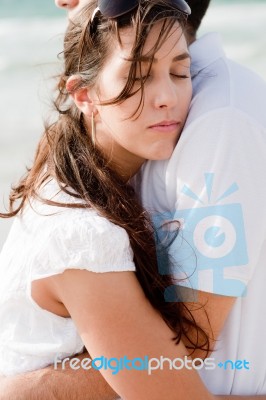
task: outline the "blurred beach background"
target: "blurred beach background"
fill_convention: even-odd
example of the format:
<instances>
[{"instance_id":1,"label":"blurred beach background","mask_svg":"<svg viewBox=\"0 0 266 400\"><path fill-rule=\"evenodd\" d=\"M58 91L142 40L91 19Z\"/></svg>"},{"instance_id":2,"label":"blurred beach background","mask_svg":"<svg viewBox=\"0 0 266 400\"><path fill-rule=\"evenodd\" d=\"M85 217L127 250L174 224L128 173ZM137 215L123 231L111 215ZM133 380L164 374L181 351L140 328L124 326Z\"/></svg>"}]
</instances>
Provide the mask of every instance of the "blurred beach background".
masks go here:
<instances>
[{"instance_id":1,"label":"blurred beach background","mask_svg":"<svg viewBox=\"0 0 266 400\"><path fill-rule=\"evenodd\" d=\"M51 91L55 83L51 78L60 70L60 62L57 55L62 49L63 32L66 26L66 16L64 11L56 9L53 0L0 0L0 151L0 211L7 203L10 186L25 172L25 167L31 165L35 148L43 129L43 121L51 113ZM226 52L229 57L248 66L259 74L266 80L266 0L212 0L210 8L200 31L200 35L210 31L217 31L221 33ZM12 221L0 219L0 250L4 241Z\"/></svg>"}]
</instances>

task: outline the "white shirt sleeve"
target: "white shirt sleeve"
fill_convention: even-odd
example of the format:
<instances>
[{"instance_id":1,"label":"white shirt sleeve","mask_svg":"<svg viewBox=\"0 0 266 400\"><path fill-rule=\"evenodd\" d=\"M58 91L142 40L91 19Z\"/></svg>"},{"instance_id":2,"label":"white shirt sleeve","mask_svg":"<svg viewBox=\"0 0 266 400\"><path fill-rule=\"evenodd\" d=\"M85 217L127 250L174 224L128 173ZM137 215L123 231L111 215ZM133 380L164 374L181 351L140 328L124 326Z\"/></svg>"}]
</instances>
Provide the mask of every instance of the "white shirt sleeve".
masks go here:
<instances>
[{"instance_id":1,"label":"white shirt sleeve","mask_svg":"<svg viewBox=\"0 0 266 400\"><path fill-rule=\"evenodd\" d=\"M182 224L176 239L169 249L174 262L173 271L178 279L190 278L180 284L197 289L224 295L239 296L245 295L246 286L254 273L263 243L266 236L266 219L265 204L266 194L265 161L266 153L265 128L238 110L224 108L205 115L193 123L185 130L165 171L166 189L165 201L167 213L158 214L160 222L174 218Z\"/></svg>"},{"instance_id":2,"label":"white shirt sleeve","mask_svg":"<svg viewBox=\"0 0 266 400\"><path fill-rule=\"evenodd\" d=\"M41 231L36 230L36 234L34 244L30 257L31 261L30 276L30 281L43 278L61 273L67 269L85 269L89 271L100 273L115 271L135 271L135 266L133 260L133 254L127 233L124 229L112 223L91 210L82 210L72 209L58 214L38 217L42 218Z\"/></svg>"}]
</instances>

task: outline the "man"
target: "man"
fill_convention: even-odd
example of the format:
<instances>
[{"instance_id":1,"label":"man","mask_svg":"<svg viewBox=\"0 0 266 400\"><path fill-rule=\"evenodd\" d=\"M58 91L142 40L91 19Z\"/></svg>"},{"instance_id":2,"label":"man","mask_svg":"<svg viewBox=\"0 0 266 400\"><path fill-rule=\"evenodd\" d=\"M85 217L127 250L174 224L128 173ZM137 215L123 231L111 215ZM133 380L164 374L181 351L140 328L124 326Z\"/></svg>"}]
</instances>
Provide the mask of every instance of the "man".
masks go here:
<instances>
[{"instance_id":1,"label":"man","mask_svg":"<svg viewBox=\"0 0 266 400\"><path fill-rule=\"evenodd\" d=\"M140 187L144 206L153 213L155 224L173 219L181 222L180 232L170 250L178 265L186 272L183 276L175 271L178 278L189 276L183 285L197 289L199 303L205 304L215 340L215 351L210 357L214 358L216 368L212 370L202 369L198 371L211 393L240 395L238 399L253 399L255 394L261 394L266 400L266 366L264 361L266 326L265 317L266 305L262 298L266 273L263 262L266 258L266 215L264 201L266 194L265 184L266 144L266 86L255 74L225 58L219 39L215 33L196 40L196 32L209 4L209 0L189 0L192 11L187 32L191 52L194 95L186 126L170 160L165 162L148 162L142 172ZM6 382L5 396L10 392L13 400L19 399L18 390L23 399L115 399L115 395L96 371L65 371L48 368ZM67 8L73 14L89 0L55 0L59 6ZM175 301L175 288L171 287L166 294L166 300ZM16 384L16 390L9 389L12 382Z\"/></svg>"},{"instance_id":2,"label":"man","mask_svg":"<svg viewBox=\"0 0 266 400\"><path fill-rule=\"evenodd\" d=\"M71 17L85 6L88 2L88 0L55 0L55 3L57 7L66 9L68 13L68 16L71 20Z\"/></svg>"},{"instance_id":3,"label":"man","mask_svg":"<svg viewBox=\"0 0 266 400\"><path fill-rule=\"evenodd\" d=\"M185 275L177 272L178 279L189 275L189 280L182 284L205 293L210 306L216 302L209 315L211 325L221 332L213 354L217 367L213 370L202 369L198 371L211 393L238 394L266 394L266 365L264 359L266 352L265 340L266 332L266 303L263 298L266 279L266 207L265 203L266 193L266 85L260 78L245 68L227 59L224 54L218 34L209 34L195 41L196 33L202 14L210 1L189 0L192 11L188 29L189 48L192 59L193 99L185 128L170 160L157 163L148 162L142 172L141 187L143 205L150 211L156 210L155 221L175 219L181 222L181 227L175 244L171 246L170 252L179 268L185 271ZM169 288L167 295L174 300L174 288ZM219 327L214 315L222 322ZM221 307L221 297L227 299Z\"/></svg>"}]
</instances>

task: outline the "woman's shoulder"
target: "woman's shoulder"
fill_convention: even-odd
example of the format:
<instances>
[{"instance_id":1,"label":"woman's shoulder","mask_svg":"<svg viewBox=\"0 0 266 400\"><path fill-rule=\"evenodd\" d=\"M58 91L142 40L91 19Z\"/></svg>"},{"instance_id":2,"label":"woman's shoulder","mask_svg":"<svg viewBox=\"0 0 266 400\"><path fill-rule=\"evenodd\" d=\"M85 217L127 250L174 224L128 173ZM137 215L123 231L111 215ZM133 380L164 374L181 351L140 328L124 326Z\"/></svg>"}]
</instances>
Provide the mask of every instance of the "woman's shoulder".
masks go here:
<instances>
[{"instance_id":1,"label":"woman's shoulder","mask_svg":"<svg viewBox=\"0 0 266 400\"><path fill-rule=\"evenodd\" d=\"M128 235L125 229L113 223L92 208L78 208L74 206L78 204L83 205L81 200L61 190L57 182L52 179L41 188L39 194L42 198L69 205L64 207L51 205L35 199L28 204L23 212L20 223L23 233L27 233L28 239L34 244L34 253L38 259L38 263L42 263L49 258L49 263L55 264L61 269L66 266L80 268L89 265L93 271L103 272L126 269L134 270L133 255Z\"/></svg>"},{"instance_id":2,"label":"woman's shoulder","mask_svg":"<svg viewBox=\"0 0 266 400\"><path fill-rule=\"evenodd\" d=\"M60 230L67 232L76 231L89 233L91 231L95 234L101 234L108 233L108 235L127 235L126 231L121 227L115 224L102 215L92 207L87 207L83 201L72 188L64 186L62 189L55 179L51 178L41 186L37 193L38 197L30 200L23 211L22 218L24 222L31 221L32 227L36 225L41 225L43 232L46 228L50 231L56 229L58 234Z\"/></svg>"}]
</instances>

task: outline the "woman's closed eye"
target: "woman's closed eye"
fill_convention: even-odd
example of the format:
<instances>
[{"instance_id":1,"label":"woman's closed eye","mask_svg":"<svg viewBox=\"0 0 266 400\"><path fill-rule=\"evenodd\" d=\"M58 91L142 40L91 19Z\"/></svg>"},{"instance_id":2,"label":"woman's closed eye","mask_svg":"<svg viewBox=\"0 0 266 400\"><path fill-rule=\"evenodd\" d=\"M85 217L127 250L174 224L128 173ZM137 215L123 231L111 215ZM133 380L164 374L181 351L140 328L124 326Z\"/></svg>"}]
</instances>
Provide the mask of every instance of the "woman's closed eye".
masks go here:
<instances>
[{"instance_id":1,"label":"woman's closed eye","mask_svg":"<svg viewBox=\"0 0 266 400\"><path fill-rule=\"evenodd\" d=\"M171 73L172 74L169 74L175 78L181 79L185 79L190 78L190 74L177 74Z\"/></svg>"},{"instance_id":2,"label":"woman's closed eye","mask_svg":"<svg viewBox=\"0 0 266 400\"><path fill-rule=\"evenodd\" d=\"M190 74L184 74L170 73L170 76L177 79L188 79L190 78ZM134 80L137 82L143 81L145 82L153 76L151 75L144 75L140 76L136 76Z\"/></svg>"},{"instance_id":3,"label":"woman's closed eye","mask_svg":"<svg viewBox=\"0 0 266 400\"><path fill-rule=\"evenodd\" d=\"M177 69L172 70L172 72L170 69L170 74L173 78L182 79L186 79L191 78L190 71L190 62L189 65L185 64L180 64Z\"/></svg>"}]
</instances>

